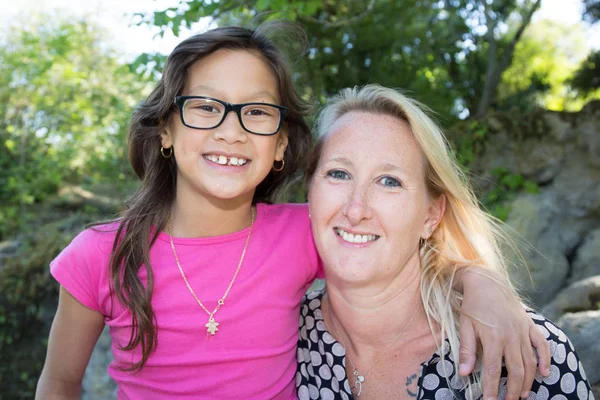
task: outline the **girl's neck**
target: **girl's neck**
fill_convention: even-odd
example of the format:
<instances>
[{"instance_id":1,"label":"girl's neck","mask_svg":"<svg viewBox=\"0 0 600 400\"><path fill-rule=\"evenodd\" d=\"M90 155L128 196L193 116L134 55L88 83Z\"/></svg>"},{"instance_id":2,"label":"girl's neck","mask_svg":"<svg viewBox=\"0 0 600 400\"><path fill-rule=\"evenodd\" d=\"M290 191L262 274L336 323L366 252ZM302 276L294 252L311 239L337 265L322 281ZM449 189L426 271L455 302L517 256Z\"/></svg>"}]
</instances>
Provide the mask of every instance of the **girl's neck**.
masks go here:
<instances>
[{"instance_id":1,"label":"girl's neck","mask_svg":"<svg viewBox=\"0 0 600 400\"><path fill-rule=\"evenodd\" d=\"M409 327L404 331L402 341L426 334L430 331L425 312L423 308L420 290L420 267L418 258L413 260L390 282L382 283L378 286L374 284L365 285L361 287L346 288L335 279L327 282L327 300L323 312L329 331L333 333L339 341L339 335L345 346L350 347L352 354L360 356L362 352L369 359L368 353L378 354L382 348L387 347L407 325L411 321Z\"/></svg>"},{"instance_id":2,"label":"girl's neck","mask_svg":"<svg viewBox=\"0 0 600 400\"><path fill-rule=\"evenodd\" d=\"M245 229L251 224L251 211L253 194L229 200L214 200L199 196L178 192L171 211L170 219L173 236L180 237L207 237L225 235Z\"/></svg>"}]
</instances>

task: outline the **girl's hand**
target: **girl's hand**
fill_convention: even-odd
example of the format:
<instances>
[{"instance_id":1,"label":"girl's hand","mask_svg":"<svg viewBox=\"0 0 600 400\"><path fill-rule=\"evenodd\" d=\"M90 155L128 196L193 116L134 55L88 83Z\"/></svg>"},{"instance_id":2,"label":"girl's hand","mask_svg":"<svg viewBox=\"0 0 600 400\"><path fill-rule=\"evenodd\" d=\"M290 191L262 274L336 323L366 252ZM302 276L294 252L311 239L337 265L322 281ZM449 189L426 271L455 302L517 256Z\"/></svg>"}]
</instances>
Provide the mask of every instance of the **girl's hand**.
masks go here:
<instances>
[{"instance_id":1,"label":"girl's hand","mask_svg":"<svg viewBox=\"0 0 600 400\"><path fill-rule=\"evenodd\" d=\"M496 399L501 371L503 356L508 374L507 400L514 400L528 396L537 370L544 376L549 376L550 358L549 345L526 312L519 300L502 282L503 278L491 271L481 268L469 267L460 274L463 291L459 332L461 342L459 372L462 376L470 375L475 365L478 338L483 348L484 388L484 399ZM538 359L533 350L533 346L537 351Z\"/></svg>"}]
</instances>

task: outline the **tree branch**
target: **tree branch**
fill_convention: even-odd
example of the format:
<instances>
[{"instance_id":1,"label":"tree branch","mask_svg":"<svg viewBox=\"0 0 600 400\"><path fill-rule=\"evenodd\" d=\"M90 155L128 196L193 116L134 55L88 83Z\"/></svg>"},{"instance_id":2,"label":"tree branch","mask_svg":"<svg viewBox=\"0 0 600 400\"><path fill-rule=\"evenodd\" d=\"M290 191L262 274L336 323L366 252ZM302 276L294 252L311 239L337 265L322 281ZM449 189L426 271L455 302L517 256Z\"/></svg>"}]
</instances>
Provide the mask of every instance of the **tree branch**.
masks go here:
<instances>
[{"instance_id":1,"label":"tree branch","mask_svg":"<svg viewBox=\"0 0 600 400\"><path fill-rule=\"evenodd\" d=\"M486 7L486 16L488 28L487 36L489 41L488 64L484 86L480 100L475 114L476 118L482 118L487 112L495 96L496 91L501 79L503 72L509 67L513 57L516 45L521 38L526 28L529 24L534 13L540 6L542 0L536 0L532 7L523 17L521 24L518 29L513 38L509 43L503 53L501 58L498 62L498 54L497 43L493 35L493 31L490 31L490 27L495 27L495 23L491 24L489 22L490 18L488 16Z\"/></svg>"},{"instance_id":2,"label":"tree branch","mask_svg":"<svg viewBox=\"0 0 600 400\"><path fill-rule=\"evenodd\" d=\"M503 71L509 66L513 56L516 45L522 36L526 28L529 24L534 13L541 5L541 0L537 0L523 19L520 26L515 35L509 44L506 50L503 55L500 65L501 70Z\"/></svg>"}]
</instances>

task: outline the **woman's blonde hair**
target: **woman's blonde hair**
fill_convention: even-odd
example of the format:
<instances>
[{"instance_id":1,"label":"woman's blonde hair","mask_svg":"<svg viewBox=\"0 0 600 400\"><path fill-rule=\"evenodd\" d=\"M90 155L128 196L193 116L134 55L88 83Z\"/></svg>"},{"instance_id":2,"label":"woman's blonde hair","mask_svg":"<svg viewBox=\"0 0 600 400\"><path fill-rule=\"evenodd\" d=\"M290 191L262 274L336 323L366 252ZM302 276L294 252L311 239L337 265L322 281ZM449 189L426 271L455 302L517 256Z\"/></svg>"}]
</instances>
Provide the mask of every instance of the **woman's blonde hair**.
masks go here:
<instances>
[{"instance_id":1,"label":"woman's blonde hair","mask_svg":"<svg viewBox=\"0 0 600 400\"><path fill-rule=\"evenodd\" d=\"M502 230L499 221L481 209L478 201L465 175L457 162L441 129L427 114L429 108L393 89L372 84L359 88L346 88L329 101L318 117L316 127L317 142L307 170L308 180L312 178L317 167L323 145L333 123L349 112L356 111L393 116L407 122L423 154L425 165L425 176L428 192L433 198L446 195L446 209L440 223L430 238L420 246L422 302L433 332L433 321L440 327L442 336L438 346L443 355L443 342L448 339L455 364L455 376L458 376L459 344L458 325L461 294L453 289L454 278L457 271L468 266L477 266L494 271L503 278L503 282L509 290L515 291L508 278L507 263L500 250L500 242L512 243ZM468 397L476 397L475 392L481 393L482 371L477 371L470 380L465 379L462 383Z\"/></svg>"}]
</instances>

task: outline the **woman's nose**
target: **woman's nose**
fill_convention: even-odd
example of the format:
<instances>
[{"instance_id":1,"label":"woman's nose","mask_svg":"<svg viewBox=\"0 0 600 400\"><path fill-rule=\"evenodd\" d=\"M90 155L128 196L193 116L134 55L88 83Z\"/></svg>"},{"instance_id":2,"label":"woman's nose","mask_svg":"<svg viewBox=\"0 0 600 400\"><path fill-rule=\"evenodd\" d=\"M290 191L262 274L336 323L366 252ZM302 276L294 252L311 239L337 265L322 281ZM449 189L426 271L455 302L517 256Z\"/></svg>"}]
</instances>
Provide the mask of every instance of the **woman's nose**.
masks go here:
<instances>
[{"instance_id":1,"label":"woman's nose","mask_svg":"<svg viewBox=\"0 0 600 400\"><path fill-rule=\"evenodd\" d=\"M362 220L368 219L372 217L372 210L368 203L368 194L364 190L360 190L359 191L357 187L351 194L343 210L343 213L352 225L358 225Z\"/></svg>"}]
</instances>

